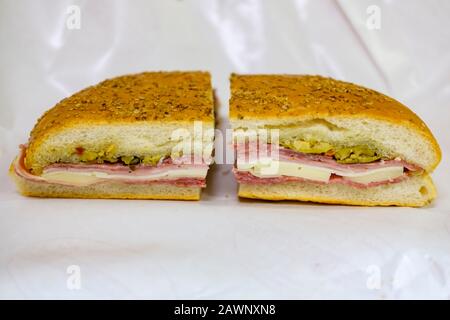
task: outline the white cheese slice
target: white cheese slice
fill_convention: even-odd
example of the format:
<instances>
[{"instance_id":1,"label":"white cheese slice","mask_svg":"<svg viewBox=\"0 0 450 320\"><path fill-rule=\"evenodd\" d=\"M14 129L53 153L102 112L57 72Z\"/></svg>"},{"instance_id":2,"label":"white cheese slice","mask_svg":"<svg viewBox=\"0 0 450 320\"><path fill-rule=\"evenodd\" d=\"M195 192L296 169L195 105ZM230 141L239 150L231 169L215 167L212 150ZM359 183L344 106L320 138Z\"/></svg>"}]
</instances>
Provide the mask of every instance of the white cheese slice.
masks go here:
<instances>
[{"instance_id":1,"label":"white cheese slice","mask_svg":"<svg viewBox=\"0 0 450 320\"><path fill-rule=\"evenodd\" d=\"M112 179L120 181L121 180L132 180L139 181L164 179L191 178L206 178L208 167L205 168L193 168L181 169L167 170L156 173L136 176L134 176L123 174L110 174L103 172L98 172L94 171L90 172L70 171L65 170L45 172L40 176L49 182L57 183L61 183L79 186L84 186L103 181Z\"/></svg>"},{"instance_id":2,"label":"white cheese slice","mask_svg":"<svg viewBox=\"0 0 450 320\"><path fill-rule=\"evenodd\" d=\"M51 183L61 183L68 184L76 186L83 186L92 184L98 182L103 179L97 176L96 176L94 171L92 174L83 174L71 172L63 171L53 171L55 172L43 173L40 177Z\"/></svg>"},{"instance_id":3,"label":"white cheese slice","mask_svg":"<svg viewBox=\"0 0 450 320\"><path fill-rule=\"evenodd\" d=\"M272 160L271 162L264 158L264 161L254 161L250 163L237 162L237 169L240 171L247 171L256 176L262 178L285 176L296 177L315 181L328 182L332 174L335 174L344 177L348 180L364 184L381 181L391 180L399 177L403 175L403 165L381 168L371 169L361 172L354 172L335 170L318 166L312 166L294 162Z\"/></svg>"},{"instance_id":4,"label":"white cheese slice","mask_svg":"<svg viewBox=\"0 0 450 320\"><path fill-rule=\"evenodd\" d=\"M392 180L399 177L403 175L403 170L404 172L403 166L391 166L393 167L388 167L368 170L362 173L345 173L337 171L334 172L335 174L346 177L346 179L359 183L366 184L373 182L384 181Z\"/></svg>"}]
</instances>

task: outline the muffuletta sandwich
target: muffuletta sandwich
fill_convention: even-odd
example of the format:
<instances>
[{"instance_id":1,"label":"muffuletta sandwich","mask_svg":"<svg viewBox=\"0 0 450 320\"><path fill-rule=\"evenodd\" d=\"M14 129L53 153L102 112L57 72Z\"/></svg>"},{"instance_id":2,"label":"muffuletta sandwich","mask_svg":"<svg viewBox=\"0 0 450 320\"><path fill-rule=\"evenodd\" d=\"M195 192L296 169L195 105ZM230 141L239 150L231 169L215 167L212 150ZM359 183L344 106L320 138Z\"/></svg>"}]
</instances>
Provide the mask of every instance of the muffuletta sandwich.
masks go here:
<instances>
[{"instance_id":1,"label":"muffuletta sandwich","mask_svg":"<svg viewBox=\"0 0 450 320\"><path fill-rule=\"evenodd\" d=\"M239 185L239 197L272 200L296 200L328 203L373 206L377 205L424 206L436 197L436 190L430 175L440 161L441 153L438 143L427 126L415 113L399 102L381 93L350 83L319 76L301 75L242 75L232 74L231 79L230 119L234 133L234 141L237 157L234 172Z\"/></svg>"},{"instance_id":2,"label":"muffuletta sandwich","mask_svg":"<svg viewBox=\"0 0 450 320\"><path fill-rule=\"evenodd\" d=\"M138 74L116 77L87 88L59 102L39 119L31 133L28 143L21 146L19 154L11 165L10 171L20 191L24 195L42 197L164 199L195 200L199 199L212 158L214 131L214 101L210 75L206 72L146 72Z\"/></svg>"}]
</instances>

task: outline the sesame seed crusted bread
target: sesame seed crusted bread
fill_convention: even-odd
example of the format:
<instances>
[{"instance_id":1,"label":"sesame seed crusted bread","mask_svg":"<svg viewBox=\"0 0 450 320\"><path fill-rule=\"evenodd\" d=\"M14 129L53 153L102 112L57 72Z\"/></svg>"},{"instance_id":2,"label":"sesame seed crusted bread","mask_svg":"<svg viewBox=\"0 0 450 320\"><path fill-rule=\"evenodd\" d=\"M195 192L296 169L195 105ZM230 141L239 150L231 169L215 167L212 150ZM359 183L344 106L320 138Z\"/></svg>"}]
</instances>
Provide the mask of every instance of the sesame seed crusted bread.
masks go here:
<instances>
[{"instance_id":1,"label":"sesame seed crusted bread","mask_svg":"<svg viewBox=\"0 0 450 320\"><path fill-rule=\"evenodd\" d=\"M400 158L417 165L431 173L441 160L441 152L437 142L426 125L415 113L399 102L378 92L350 83L319 76L301 75L243 75L231 74L230 119L233 129L279 129L280 139L311 139L328 142L334 145L350 146L355 145L369 145L385 158Z\"/></svg>"},{"instance_id":2,"label":"sesame seed crusted bread","mask_svg":"<svg viewBox=\"0 0 450 320\"><path fill-rule=\"evenodd\" d=\"M184 129L194 136L194 122L201 123L203 132L214 129L214 101L210 74L206 72L146 72L137 74L122 76L106 80L96 85L87 88L61 101L48 111L39 119L31 133L26 153L25 165L33 174L40 174L45 166L56 162L75 163L80 161L80 157L75 150L85 150L92 153L103 154L107 153L109 157L116 158L123 156L150 157L169 154L179 142L171 138L175 130ZM213 133L202 135L203 146L211 145L213 138Z\"/></svg>"}]
</instances>

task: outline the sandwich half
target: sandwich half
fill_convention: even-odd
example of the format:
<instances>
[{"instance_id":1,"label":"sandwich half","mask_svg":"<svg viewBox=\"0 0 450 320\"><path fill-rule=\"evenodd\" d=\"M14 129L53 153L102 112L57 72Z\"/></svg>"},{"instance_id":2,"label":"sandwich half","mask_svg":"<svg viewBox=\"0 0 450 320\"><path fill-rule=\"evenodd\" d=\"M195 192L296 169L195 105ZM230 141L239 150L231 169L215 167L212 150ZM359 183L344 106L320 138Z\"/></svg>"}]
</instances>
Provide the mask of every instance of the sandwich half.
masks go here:
<instances>
[{"instance_id":1,"label":"sandwich half","mask_svg":"<svg viewBox=\"0 0 450 320\"><path fill-rule=\"evenodd\" d=\"M83 90L61 101L38 120L30 135L28 143L20 147L20 152L10 167L10 171L22 195L44 197L158 199L198 200L202 189L206 184L206 176L212 159L214 132L214 101L210 75L206 72L146 72L109 79Z\"/></svg>"},{"instance_id":2,"label":"sandwich half","mask_svg":"<svg viewBox=\"0 0 450 320\"><path fill-rule=\"evenodd\" d=\"M299 75L241 75L231 74L230 121L233 129L236 158L234 172L239 185L239 197L272 200L296 200L326 203L373 206L424 206L436 197L436 189L429 175L441 160L441 152L439 146L429 129L421 119L409 109L397 101L378 92L353 84L319 76Z\"/></svg>"}]
</instances>

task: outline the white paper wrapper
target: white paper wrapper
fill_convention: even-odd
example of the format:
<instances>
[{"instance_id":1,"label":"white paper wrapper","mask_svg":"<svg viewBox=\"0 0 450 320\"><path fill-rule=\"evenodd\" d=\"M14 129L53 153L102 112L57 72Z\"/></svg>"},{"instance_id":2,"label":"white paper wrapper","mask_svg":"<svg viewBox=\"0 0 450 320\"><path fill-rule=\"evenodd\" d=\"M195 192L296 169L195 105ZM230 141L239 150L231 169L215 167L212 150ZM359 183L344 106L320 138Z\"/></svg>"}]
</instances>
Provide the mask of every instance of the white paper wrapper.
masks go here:
<instances>
[{"instance_id":1,"label":"white paper wrapper","mask_svg":"<svg viewBox=\"0 0 450 320\"><path fill-rule=\"evenodd\" d=\"M305 1L210 0L130 1L16 1L8 0L0 3L0 102L0 298L369 298L450 298L450 172L448 168L450 103L450 30L448 1ZM443 150L443 162L433 175L439 192L439 198L427 208L368 208L324 205L238 201L236 197L236 187L229 166L216 166L200 202L34 199L19 196L7 174L10 163L39 116L62 98L108 77L147 70L197 70L210 70L221 101L220 117L226 119L229 73L306 73L326 75L371 87L400 100L420 115L433 131ZM80 24L73 20L79 8Z\"/></svg>"}]
</instances>

